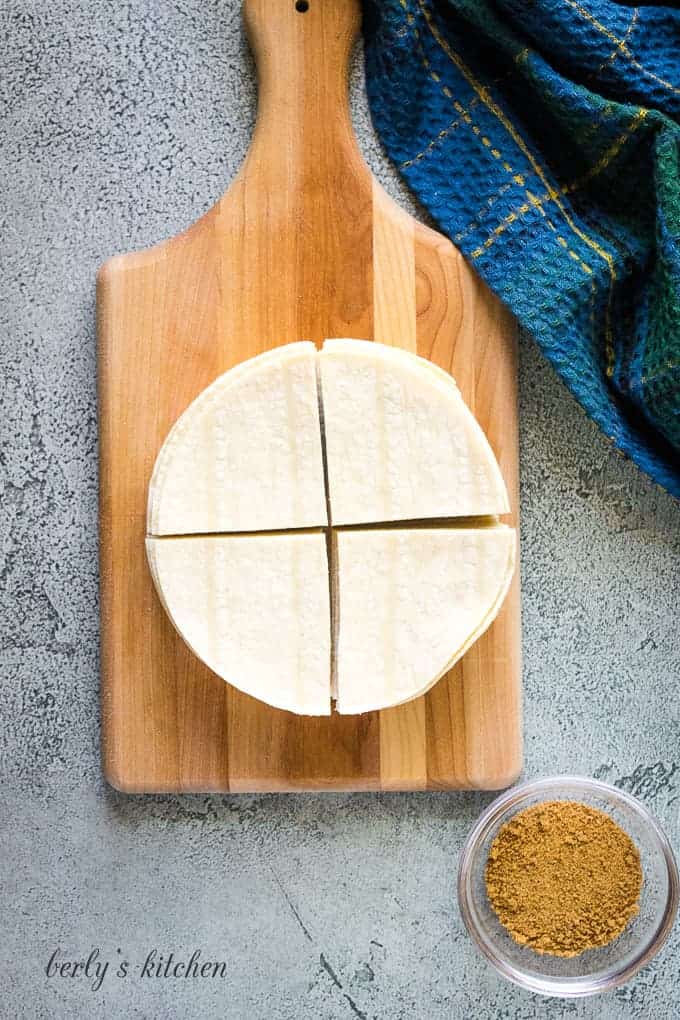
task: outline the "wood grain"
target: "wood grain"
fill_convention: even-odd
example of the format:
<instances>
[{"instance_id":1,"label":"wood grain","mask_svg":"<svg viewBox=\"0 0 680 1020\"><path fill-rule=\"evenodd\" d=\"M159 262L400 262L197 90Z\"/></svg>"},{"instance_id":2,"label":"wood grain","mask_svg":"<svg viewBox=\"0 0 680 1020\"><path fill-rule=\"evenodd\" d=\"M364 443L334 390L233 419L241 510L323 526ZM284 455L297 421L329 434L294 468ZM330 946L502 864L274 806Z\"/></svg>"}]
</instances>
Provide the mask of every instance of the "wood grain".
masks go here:
<instances>
[{"instance_id":1,"label":"wood grain","mask_svg":"<svg viewBox=\"0 0 680 1020\"><path fill-rule=\"evenodd\" d=\"M103 266L98 277L103 754L106 776L115 787L129 792L497 788L512 782L521 766L519 597L517 580L497 620L457 666L428 695L410 705L357 717L303 718L271 708L231 688L194 658L173 630L155 595L144 554L146 495L154 460L171 425L203 388L229 367L265 350L296 340L344 336L378 340L414 350L453 373L468 403L488 434L517 507L516 343L513 322L448 240L415 222L391 201L372 177L358 151L349 116L347 70L350 48L359 28L359 0L311 0L306 14L297 13L293 0L245 0L244 13L258 65L260 88L257 125L245 164L226 195L187 232L147 251L114 257Z\"/></svg>"}]
</instances>

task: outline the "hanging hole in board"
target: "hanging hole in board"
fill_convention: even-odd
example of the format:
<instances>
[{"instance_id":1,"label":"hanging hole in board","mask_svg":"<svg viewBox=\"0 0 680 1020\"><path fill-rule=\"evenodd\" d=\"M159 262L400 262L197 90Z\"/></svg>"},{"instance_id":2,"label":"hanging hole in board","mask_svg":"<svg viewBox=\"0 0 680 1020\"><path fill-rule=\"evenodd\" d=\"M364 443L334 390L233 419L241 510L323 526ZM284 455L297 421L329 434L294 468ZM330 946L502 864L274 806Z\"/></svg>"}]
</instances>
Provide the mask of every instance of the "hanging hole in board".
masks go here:
<instances>
[{"instance_id":1,"label":"hanging hole in board","mask_svg":"<svg viewBox=\"0 0 680 1020\"><path fill-rule=\"evenodd\" d=\"M309 9L309 4L308 0L296 0L295 8L298 13L306 13Z\"/></svg>"}]
</instances>

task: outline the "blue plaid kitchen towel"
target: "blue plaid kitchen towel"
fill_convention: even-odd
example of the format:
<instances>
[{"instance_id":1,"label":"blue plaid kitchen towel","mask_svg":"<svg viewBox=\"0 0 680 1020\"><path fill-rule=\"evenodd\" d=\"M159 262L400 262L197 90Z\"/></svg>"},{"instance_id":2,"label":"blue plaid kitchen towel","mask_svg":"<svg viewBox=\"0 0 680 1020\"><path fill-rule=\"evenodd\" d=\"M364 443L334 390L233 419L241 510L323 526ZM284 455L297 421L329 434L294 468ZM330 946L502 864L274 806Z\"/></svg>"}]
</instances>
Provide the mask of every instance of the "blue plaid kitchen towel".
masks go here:
<instances>
[{"instance_id":1,"label":"blue plaid kitchen towel","mask_svg":"<svg viewBox=\"0 0 680 1020\"><path fill-rule=\"evenodd\" d=\"M668 491L680 498L680 11L673 5L634 7L610 0L365 0L365 36L368 91L373 120L388 152L412 190L450 238L533 336L582 405L615 444Z\"/></svg>"}]
</instances>

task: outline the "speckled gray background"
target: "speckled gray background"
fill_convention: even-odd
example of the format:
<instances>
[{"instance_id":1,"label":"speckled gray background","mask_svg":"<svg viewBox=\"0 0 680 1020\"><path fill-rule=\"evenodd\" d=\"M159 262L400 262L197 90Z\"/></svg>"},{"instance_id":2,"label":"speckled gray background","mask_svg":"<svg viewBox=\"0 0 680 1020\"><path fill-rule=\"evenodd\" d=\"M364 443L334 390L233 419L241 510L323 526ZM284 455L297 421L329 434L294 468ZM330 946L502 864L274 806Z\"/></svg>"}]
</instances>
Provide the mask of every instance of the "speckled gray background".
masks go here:
<instances>
[{"instance_id":1,"label":"speckled gray background","mask_svg":"<svg viewBox=\"0 0 680 1020\"><path fill-rule=\"evenodd\" d=\"M254 117L255 79L242 34L237 0L5 0L0 5L1 201L0 348L0 665L0 1016L10 1018L236 1018L240 1020L306 1020L591 1017L610 1019L680 1017L680 935L634 983L598 1000L564 1004L537 998L503 983L473 951L453 903L457 851L487 795L125 797L107 788L100 773L99 740L94 278L97 267L109 254L150 244L183 228L210 206L231 180L244 155ZM642 796L678 842L680 630L677 626L680 507L613 452L525 338L521 368L526 776L571 771L607 778ZM139 964L151 947L187 956L193 948L229 965L226 980L107 979L96 993L81 979L46 979L45 964L55 948L80 959L96 946L107 958ZM352 74L355 118L365 155L390 192L409 204L370 131L358 57Z\"/></svg>"}]
</instances>

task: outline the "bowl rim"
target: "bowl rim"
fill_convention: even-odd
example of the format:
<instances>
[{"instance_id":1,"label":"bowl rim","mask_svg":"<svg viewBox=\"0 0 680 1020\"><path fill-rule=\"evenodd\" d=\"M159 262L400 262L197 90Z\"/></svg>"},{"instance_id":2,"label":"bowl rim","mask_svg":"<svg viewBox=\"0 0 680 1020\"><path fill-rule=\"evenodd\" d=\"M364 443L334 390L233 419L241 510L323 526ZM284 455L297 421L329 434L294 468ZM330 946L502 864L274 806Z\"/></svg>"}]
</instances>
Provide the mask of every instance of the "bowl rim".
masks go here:
<instances>
[{"instance_id":1,"label":"bowl rim","mask_svg":"<svg viewBox=\"0 0 680 1020\"><path fill-rule=\"evenodd\" d=\"M669 839L645 804L626 791L603 781L583 776L561 775L530 780L513 787L500 795L483 811L468 835L460 855L457 882L458 905L465 927L478 949L502 976L513 983L534 993L561 998L579 998L611 990L625 983L656 955L668 938L673 926L678 908L680 884L675 856ZM662 916L653 934L627 964L612 969L596 978L585 976L558 978L530 975L512 965L494 947L492 943L483 933L475 918L475 910L469 884L473 856L479 844L491 829L508 810L535 795L563 792L565 786L575 787L577 792L601 794L623 803L643 820L661 851L666 866L668 882L668 896Z\"/></svg>"}]
</instances>

